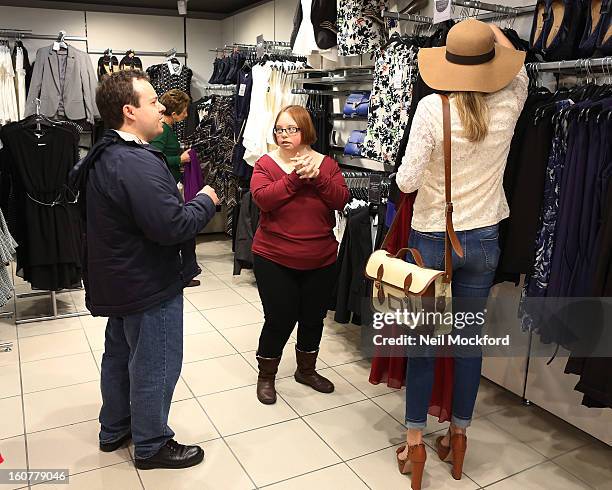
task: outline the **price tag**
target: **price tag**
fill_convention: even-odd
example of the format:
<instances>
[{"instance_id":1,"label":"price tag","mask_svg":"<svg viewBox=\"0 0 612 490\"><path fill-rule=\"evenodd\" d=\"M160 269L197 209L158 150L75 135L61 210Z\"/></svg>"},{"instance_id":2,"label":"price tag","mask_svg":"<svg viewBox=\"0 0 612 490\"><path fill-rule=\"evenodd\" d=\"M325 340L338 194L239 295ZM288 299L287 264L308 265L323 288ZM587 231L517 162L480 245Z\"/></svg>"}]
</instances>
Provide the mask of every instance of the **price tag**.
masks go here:
<instances>
[{"instance_id":1,"label":"price tag","mask_svg":"<svg viewBox=\"0 0 612 490\"><path fill-rule=\"evenodd\" d=\"M393 87L398 90L402 88L403 84L403 67L399 66L397 66L394 73L393 80Z\"/></svg>"},{"instance_id":2,"label":"price tag","mask_svg":"<svg viewBox=\"0 0 612 490\"><path fill-rule=\"evenodd\" d=\"M60 49L60 43L56 41L56 42L53 43L53 45L52 49L55 51L59 51Z\"/></svg>"},{"instance_id":3,"label":"price tag","mask_svg":"<svg viewBox=\"0 0 612 490\"><path fill-rule=\"evenodd\" d=\"M451 8L452 4L451 0L434 0L434 10L433 23L435 24L446 21L451 19Z\"/></svg>"},{"instance_id":4,"label":"price tag","mask_svg":"<svg viewBox=\"0 0 612 490\"><path fill-rule=\"evenodd\" d=\"M238 95L241 97L244 97L246 90L246 84L240 84L239 89Z\"/></svg>"},{"instance_id":5,"label":"price tag","mask_svg":"<svg viewBox=\"0 0 612 490\"><path fill-rule=\"evenodd\" d=\"M369 203L374 204L381 204L381 191L382 175L373 173L369 176L368 193L368 199Z\"/></svg>"}]
</instances>

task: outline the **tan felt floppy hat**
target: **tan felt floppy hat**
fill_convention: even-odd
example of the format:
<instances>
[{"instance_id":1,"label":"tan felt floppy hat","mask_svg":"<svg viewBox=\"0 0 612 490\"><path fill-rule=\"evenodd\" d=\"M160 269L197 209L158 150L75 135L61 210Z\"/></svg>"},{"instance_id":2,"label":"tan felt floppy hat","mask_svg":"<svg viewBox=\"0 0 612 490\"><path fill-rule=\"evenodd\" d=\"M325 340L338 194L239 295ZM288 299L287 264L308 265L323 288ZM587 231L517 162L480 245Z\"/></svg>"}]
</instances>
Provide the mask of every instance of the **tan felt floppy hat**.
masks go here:
<instances>
[{"instance_id":1,"label":"tan felt floppy hat","mask_svg":"<svg viewBox=\"0 0 612 490\"><path fill-rule=\"evenodd\" d=\"M494 33L488 25L475 19L469 19L458 23L452 27L447 36L447 43L445 47L429 48L421 48L418 55L418 65L421 76L427 85L436 90L453 92L458 91L470 91L490 93L503 89L512 81L524 64L526 53L501 46L495 43Z\"/></svg>"}]
</instances>

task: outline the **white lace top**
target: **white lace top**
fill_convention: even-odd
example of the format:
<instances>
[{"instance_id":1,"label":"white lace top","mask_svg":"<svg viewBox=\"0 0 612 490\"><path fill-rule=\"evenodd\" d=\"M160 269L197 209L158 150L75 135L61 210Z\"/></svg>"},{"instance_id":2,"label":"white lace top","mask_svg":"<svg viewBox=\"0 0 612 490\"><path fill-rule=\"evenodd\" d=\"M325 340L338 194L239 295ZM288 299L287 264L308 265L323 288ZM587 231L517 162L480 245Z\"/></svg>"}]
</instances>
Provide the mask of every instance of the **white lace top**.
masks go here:
<instances>
[{"instance_id":1,"label":"white lace top","mask_svg":"<svg viewBox=\"0 0 612 490\"><path fill-rule=\"evenodd\" d=\"M515 126L527 97L528 78L524 67L507 87L486 97L490 117L488 134L483 141L475 143L464 138L462 124L451 96L451 113L452 178L451 191L454 208L453 221L455 230L463 231L493 225L510 215L503 187L503 176ZM414 206L412 229L425 232L445 231L445 200L442 105L440 97L435 94L423 98L417 106L405 154L397 174L397 185L402 192L408 193L418 190Z\"/></svg>"}]
</instances>

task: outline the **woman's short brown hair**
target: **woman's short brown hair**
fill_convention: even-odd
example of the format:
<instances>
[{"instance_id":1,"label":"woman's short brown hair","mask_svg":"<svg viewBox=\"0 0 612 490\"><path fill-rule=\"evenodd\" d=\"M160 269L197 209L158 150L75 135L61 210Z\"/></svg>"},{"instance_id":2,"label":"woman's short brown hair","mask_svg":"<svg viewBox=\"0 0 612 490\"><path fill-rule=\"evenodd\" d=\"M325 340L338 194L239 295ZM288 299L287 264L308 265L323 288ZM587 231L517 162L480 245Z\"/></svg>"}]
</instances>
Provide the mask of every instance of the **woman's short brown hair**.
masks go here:
<instances>
[{"instance_id":1,"label":"woman's short brown hair","mask_svg":"<svg viewBox=\"0 0 612 490\"><path fill-rule=\"evenodd\" d=\"M160 103L165 106L164 114L169 116L175 113L179 115L186 109L190 102L190 98L188 94L180 90L176 89L171 89L162 95L160 99Z\"/></svg>"},{"instance_id":2,"label":"woman's short brown hair","mask_svg":"<svg viewBox=\"0 0 612 490\"><path fill-rule=\"evenodd\" d=\"M288 113L295 121L299 129L300 127L301 139L301 144L308 145L314 144L317 140L316 131L309 112L302 106L296 105L289 105L280 110L275 120L273 128L275 128L282 113ZM276 134L273 133L274 142L277 143Z\"/></svg>"}]
</instances>

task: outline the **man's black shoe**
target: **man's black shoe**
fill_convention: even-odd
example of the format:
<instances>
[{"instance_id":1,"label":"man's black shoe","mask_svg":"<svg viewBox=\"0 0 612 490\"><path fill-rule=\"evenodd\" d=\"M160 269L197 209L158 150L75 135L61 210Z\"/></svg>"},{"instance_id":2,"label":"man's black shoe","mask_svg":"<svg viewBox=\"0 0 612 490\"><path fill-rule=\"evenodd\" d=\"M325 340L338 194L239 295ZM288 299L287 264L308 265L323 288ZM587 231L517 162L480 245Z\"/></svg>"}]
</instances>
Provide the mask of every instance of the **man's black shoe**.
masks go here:
<instances>
[{"instance_id":1,"label":"man's black shoe","mask_svg":"<svg viewBox=\"0 0 612 490\"><path fill-rule=\"evenodd\" d=\"M104 443L100 442L99 447L101 451L106 452L112 452L118 449L123 446L126 442L130 440L132 436L131 433L129 433L114 442L108 443Z\"/></svg>"},{"instance_id":2,"label":"man's black shoe","mask_svg":"<svg viewBox=\"0 0 612 490\"><path fill-rule=\"evenodd\" d=\"M204 452L202 448L198 446L189 446L180 444L171 439L153 456L145 459L135 458L135 464L136 468L144 470L159 468L176 469L186 468L194 466L202 462L204 457Z\"/></svg>"}]
</instances>

